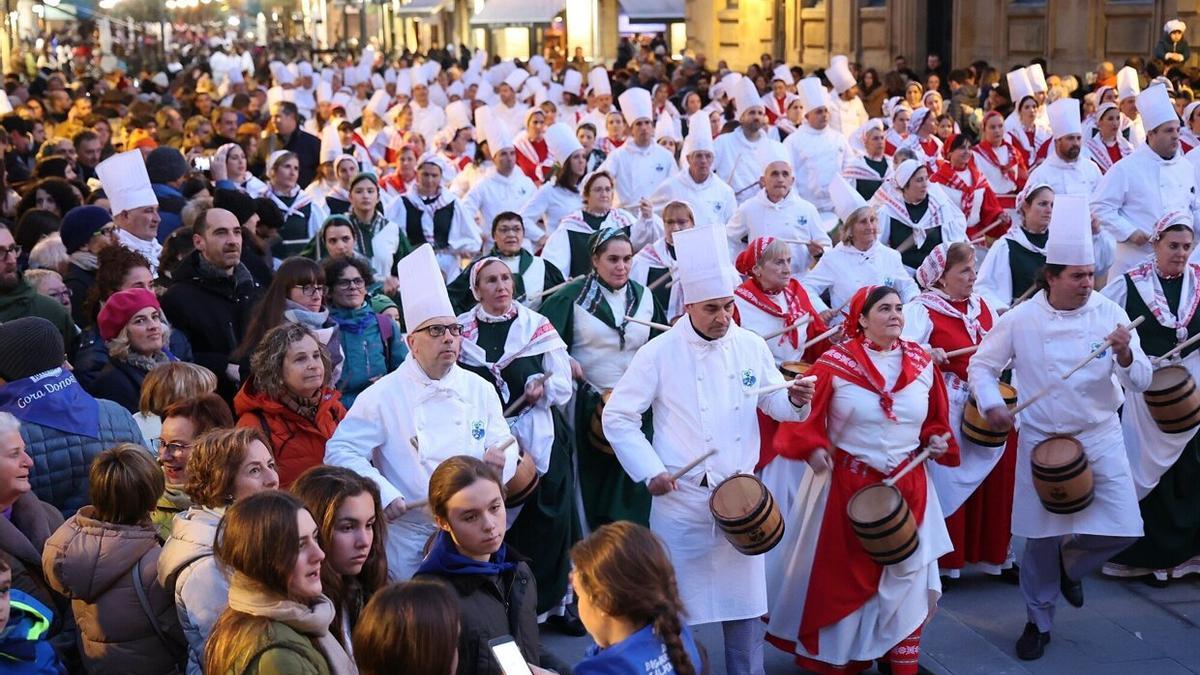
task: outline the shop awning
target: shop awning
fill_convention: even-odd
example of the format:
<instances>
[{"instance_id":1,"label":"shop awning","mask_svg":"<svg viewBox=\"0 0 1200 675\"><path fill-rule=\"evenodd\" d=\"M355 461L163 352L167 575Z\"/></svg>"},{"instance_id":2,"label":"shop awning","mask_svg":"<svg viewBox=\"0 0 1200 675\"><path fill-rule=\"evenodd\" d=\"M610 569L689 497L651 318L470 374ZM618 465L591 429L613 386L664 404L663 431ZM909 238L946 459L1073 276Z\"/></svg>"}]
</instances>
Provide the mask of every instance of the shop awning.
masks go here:
<instances>
[{"instance_id":1,"label":"shop awning","mask_svg":"<svg viewBox=\"0 0 1200 675\"><path fill-rule=\"evenodd\" d=\"M682 21L684 17L684 0L620 0L621 7L625 15L633 22L661 22Z\"/></svg>"},{"instance_id":2,"label":"shop awning","mask_svg":"<svg viewBox=\"0 0 1200 675\"><path fill-rule=\"evenodd\" d=\"M564 8L566 0L487 0L483 9L470 20L471 25L477 26L486 25L528 25L549 24Z\"/></svg>"},{"instance_id":3,"label":"shop awning","mask_svg":"<svg viewBox=\"0 0 1200 675\"><path fill-rule=\"evenodd\" d=\"M405 3L400 5L397 13L402 16L415 17L430 16L439 12L447 0L411 0L411 2Z\"/></svg>"}]
</instances>

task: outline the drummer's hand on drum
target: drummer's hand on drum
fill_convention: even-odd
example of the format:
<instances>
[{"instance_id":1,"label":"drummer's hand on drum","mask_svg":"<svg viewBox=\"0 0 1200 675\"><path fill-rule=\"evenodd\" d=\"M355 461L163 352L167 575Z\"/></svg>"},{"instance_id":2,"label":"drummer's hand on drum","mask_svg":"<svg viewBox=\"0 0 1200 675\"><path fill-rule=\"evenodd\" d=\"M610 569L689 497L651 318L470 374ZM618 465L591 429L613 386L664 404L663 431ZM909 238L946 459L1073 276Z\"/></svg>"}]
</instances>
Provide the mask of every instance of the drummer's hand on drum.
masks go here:
<instances>
[{"instance_id":1,"label":"drummer's hand on drum","mask_svg":"<svg viewBox=\"0 0 1200 675\"><path fill-rule=\"evenodd\" d=\"M988 410L985 414L988 422L988 426L997 431L1005 431L1009 429L1013 426L1013 417L1007 406L999 406Z\"/></svg>"},{"instance_id":2,"label":"drummer's hand on drum","mask_svg":"<svg viewBox=\"0 0 1200 675\"><path fill-rule=\"evenodd\" d=\"M504 469L506 456L504 451L501 447L502 443L487 449L484 454L483 461L502 475Z\"/></svg>"},{"instance_id":3,"label":"drummer's hand on drum","mask_svg":"<svg viewBox=\"0 0 1200 675\"><path fill-rule=\"evenodd\" d=\"M401 496L396 498L385 507L383 512L386 520L391 521L397 520L404 516L408 509L405 499Z\"/></svg>"},{"instance_id":4,"label":"drummer's hand on drum","mask_svg":"<svg viewBox=\"0 0 1200 675\"><path fill-rule=\"evenodd\" d=\"M531 380L526 384L524 392L527 404L532 407L538 402L543 395L544 391L543 378L536 378Z\"/></svg>"},{"instance_id":5,"label":"drummer's hand on drum","mask_svg":"<svg viewBox=\"0 0 1200 675\"><path fill-rule=\"evenodd\" d=\"M1119 325L1107 338L1117 358L1118 363L1123 367L1128 367L1132 362L1132 353L1130 348L1131 332L1127 326L1123 325Z\"/></svg>"},{"instance_id":6,"label":"drummer's hand on drum","mask_svg":"<svg viewBox=\"0 0 1200 675\"><path fill-rule=\"evenodd\" d=\"M795 407L802 407L810 403L813 397L815 390L815 377L804 376L806 377L797 377L792 380L788 389L789 399Z\"/></svg>"},{"instance_id":7,"label":"drummer's hand on drum","mask_svg":"<svg viewBox=\"0 0 1200 675\"><path fill-rule=\"evenodd\" d=\"M677 489L675 481L668 472L664 472L651 479L648 485L648 490L652 496L662 496Z\"/></svg>"},{"instance_id":8,"label":"drummer's hand on drum","mask_svg":"<svg viewBox=\"0 0 1200 675\"><path fill-rule=\"evenodd\" d=\"M941 366L947 364L949 360L946 355L946 351L941 348L931 348L930 352L932 360L935 364Z\"/></svg>"},{"instance_id":9,"label":"drummer's hand on drum","mask_svg":"<svg viewBox=\"0 0 1200 675\"><path fill-rule=\"evenodd\" d=\"M832 461L828 451L823 448L817 448L806 460L810 468L817 474L822 474L828 472L832 467Z\"/></svg>"},{"instance_id":10,"label":"drummer's hand on drum","mask_svg":"<svg viewBox=\"0 0 1200 675\"><path fill-rule=\"evenodd\" d=\"M926 448L930 449L930 457L935 459L942 456L949 448L948 438L950 434L935 435L929 438L926 444Z\"/></svg>"}]
</instances>

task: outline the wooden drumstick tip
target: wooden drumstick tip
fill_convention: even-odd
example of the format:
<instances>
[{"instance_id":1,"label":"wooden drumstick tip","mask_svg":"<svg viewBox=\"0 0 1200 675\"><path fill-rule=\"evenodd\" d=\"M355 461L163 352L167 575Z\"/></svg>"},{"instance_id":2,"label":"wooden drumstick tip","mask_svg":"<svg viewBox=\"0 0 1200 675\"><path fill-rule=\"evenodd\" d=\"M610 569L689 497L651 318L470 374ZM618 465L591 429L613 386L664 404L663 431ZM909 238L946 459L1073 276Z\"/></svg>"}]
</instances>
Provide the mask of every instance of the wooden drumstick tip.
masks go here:
<instances>
[{"instance_id":1,"label":"wooden drumstick tip","mask_svg":"<svg viewBox=\"0 0 1200 675\"><path fill-rule=\"evenodd\" d=\"M670 476L672 481L677 481L694 468L717 453L717 449L714 448L709 450L690 462Z\"/></svg>"}]
</instances>

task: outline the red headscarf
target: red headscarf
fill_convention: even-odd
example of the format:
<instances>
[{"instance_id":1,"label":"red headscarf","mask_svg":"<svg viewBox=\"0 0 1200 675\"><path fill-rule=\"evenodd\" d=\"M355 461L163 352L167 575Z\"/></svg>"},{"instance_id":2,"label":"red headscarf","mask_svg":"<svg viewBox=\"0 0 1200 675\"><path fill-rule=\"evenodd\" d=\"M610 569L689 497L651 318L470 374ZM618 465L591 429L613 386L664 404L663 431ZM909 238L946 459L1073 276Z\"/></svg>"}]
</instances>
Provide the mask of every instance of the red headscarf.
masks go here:
<instances>
[{"instance_id":1,"label":"red headscarf","mask_svg":"<svg viewBox=\"0 0 1200 675\"><path fill-rule=\"evenodd\" d=\"M739 254L735 263L735 267L739 273L745 276L749 276L768 246L774 242L775 238L768 236L763 236L751 241L746 249Z\"/></svg>"}]
</instances>

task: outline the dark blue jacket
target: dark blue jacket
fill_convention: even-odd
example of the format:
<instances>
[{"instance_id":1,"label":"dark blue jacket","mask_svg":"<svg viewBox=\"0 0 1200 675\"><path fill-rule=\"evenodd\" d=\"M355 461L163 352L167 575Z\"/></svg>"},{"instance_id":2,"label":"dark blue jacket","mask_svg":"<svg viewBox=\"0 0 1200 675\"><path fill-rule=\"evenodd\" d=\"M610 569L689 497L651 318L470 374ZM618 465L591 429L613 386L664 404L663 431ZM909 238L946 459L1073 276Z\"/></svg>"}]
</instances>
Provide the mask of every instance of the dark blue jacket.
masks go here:
<instances>
[{"instance_id":1,"label":"dark blue jacket","mask_svg":"<svg viewBox=\"0 0 1200 675\"><path fill-rule=\"evenodd\" d=\"M151 186L159 202L159 208L160 222L157 233L157 240L161 243L165 242L168 236L182 225L181 214L182 210L187 203L186 198L176 189L169 185L156 183Z\"/></svg>"},{"instance_id":2,"label":"dark blue jacket","mask_svg":"<svg viewBox=\"0 0 1200 675\"><path fill-rule=\"evenodd\" d=\"M48 639L47 633L54 613L39 601L17 589L12 589L10 597L10 614L7 626L0 634L0 672L18 675L59 675L67 673Z\"/></svg>"}]
</instances>

